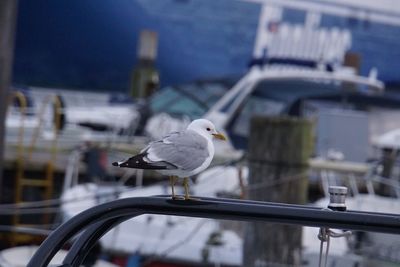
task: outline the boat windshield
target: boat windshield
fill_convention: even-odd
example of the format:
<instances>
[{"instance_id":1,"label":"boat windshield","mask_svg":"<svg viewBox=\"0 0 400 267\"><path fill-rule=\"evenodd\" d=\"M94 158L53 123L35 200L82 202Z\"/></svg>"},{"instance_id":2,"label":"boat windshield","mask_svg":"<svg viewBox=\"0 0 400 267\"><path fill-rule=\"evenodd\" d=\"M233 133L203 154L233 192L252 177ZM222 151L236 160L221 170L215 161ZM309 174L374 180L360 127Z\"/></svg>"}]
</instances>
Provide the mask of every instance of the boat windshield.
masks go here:
<instances>
[{"instance_id":1,"label":"boat windshield","mask_svg":"<svg viewBox=\"0 0 400 267\"><path fill-rule=\"evenodd\" d=\"M174 116L188 116L191 120L202 117L216 102L219 99L224 95L229 88L224 83L196 83L179 86L167 87L161 90L155 95L152 98L150 102L150 107L154 113L160 113L164 112Z\"/></svg>"},{"instance_id":2,"label":"boat windshield","mask_svg":"<svg viewBox=\"0 0 400 267\"><path fill-rule=\"evenodd\" d=\"M286 103L290 103L297 100L297 99L310 97L327 95L340 93L353 92L357 92L361 93L369 91L364 85L354 83L337 81L338 80L314 79L291 79L289 80L265 80L258 83L253 90L253 95L259 97L273 99Z\"/></svg>"}]
</instances>

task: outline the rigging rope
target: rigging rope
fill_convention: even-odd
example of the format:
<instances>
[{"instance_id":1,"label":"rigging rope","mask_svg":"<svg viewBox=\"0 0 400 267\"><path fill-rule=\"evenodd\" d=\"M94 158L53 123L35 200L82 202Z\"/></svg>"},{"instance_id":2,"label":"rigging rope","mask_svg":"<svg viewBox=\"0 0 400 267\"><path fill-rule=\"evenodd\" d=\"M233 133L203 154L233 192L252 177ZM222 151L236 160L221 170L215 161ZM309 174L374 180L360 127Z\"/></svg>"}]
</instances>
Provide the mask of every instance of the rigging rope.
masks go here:
<instances>
[{"instance_id":1,"label":"rigging rope","mask_svg":"<svg viewBox=\"0 0 400 267\"><path fill-rule=\"evenodd\" d=\"M320 242L319 263L318 267L326 267L327 265L327 260L329 252L330 242L330 238L333 237L331 238L347 237L351 235L353 233L350 231L344 231L343 233L339 233L335 232L328 228L322 227L319 232L318 237L318 239L322 242ZM328 243L326 244L325 255L323 255L323 252L324 242ZM324 259L324 264L322 264L322 263Z\"/></svg>"}]
</instances>

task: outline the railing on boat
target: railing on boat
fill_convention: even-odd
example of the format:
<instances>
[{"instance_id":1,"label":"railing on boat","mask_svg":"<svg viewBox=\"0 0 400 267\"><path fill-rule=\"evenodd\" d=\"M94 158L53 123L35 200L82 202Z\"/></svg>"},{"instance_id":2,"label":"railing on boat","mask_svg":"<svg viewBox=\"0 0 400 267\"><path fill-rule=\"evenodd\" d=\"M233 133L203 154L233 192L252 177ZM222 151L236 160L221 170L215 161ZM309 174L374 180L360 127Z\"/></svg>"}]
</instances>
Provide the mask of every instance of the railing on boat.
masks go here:
<instances>
[{"instance_id":1,"label":"railing on boat","mask_svg":"<svg viewBox=\"0 0 400 267\"><path fill-rule=\"evenodd\" d=\"M246 221L261 221L317 227L324 227L351 230L368 231L396 234L400 234L400 215L384 213L363 212L355 211L336 211L307 206L250 201L215 198L202 198L198 200L173 200L169 197L163 196L149 197L129 198L117 200L96 206L85 211L67 221L54 231L42 244L30 261L27 267L45 267L64 244L78 233L83 232L75 241L60 267L68 267L79 266L97 240L112 228L122 222L134 217L145 214L158 214L219 219Z\"/></svg>"}]
</instances>

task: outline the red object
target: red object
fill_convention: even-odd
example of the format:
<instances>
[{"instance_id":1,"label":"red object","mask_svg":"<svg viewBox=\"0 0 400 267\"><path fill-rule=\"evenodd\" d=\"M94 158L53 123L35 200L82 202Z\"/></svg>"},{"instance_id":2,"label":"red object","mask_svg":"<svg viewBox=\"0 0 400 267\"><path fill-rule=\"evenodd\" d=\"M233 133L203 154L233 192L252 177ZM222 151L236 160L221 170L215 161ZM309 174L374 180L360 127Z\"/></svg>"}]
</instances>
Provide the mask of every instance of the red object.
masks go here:
<instances>
[{"instance_id":1,"label":"red object","mask_svg":"<svg viewBox=\"0 0 400 267\"><path fill-rule=\"evenodd\" d=\"M112 263L117 265L121 267L125 267L127 263L127 258L116 257L112 259Z\"/></svg>"},{"instance_id":2,"label":"red object","mask_svg":"<svg viewBox=\"0 0 400 267\"><path fill-rule=\"evenodd\" d=\"M150 261L152 262L148 262L145 266L144 264L143 267L194 267L191 265L174 263L167 263L156 261ZM128 258L124 257L113 257L113 258L111 262L121 267L126 267L128 262ZM146 261L147 260L143 261L146 262Z\"/></svg>"},{"instance_id":3,"label":"red object","mask_svg":"<svg viewBox=\"0 0 400 267\"><path fill-rule=\"evenodd\" d=\"M272 21L268 23L268 31L270 32L274 32L274 33L278 31L279 27L279 22L273 21Z\"/></svg>"},{"instance_id":4,"label":"red object","mask_svg":"<svg viewBox=\"0 0 400 267\"><path fill-rule=\"evenodd\" d=\"M102 150L100 150L99 163L100 167L101 166L105 171L108 165L108 159L106 151Z\"/></svg>"},{"instance_id":5,"label":"red object","mask_svg":"<svg viewBox=\"0 0 400 267\"><path fill-rule=\"evenodd\" d=\"M148 264L144 267L193 267L189 265L176 264L168 263L157 262L153 262Z\"/></svg>"}]
</instances>

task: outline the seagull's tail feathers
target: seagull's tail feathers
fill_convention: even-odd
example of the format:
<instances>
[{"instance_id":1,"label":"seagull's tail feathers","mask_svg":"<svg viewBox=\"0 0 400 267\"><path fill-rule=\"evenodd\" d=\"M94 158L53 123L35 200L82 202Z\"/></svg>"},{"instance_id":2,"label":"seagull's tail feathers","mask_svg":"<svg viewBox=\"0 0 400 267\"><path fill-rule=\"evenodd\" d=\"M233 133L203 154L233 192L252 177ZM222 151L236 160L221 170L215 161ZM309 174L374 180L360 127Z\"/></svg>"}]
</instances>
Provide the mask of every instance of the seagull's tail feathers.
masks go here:
<instances>
[{"instance_id":1,"label":"seagull's tail feathers","mask_svg":"<svg viewBox=\"0 0 400 267\"><path fill-rule=\"evenodd\" d=\"M148 153L143 153L136 155L124 161L118 162L113 162L112 164L113 166L130 168L141 169L165 170L168 169L174 169L178 168L175 165L168 163L164 161L154 162L150 162L146 159L145 158L147 154Z\"/></svg>"}]
</instances>

